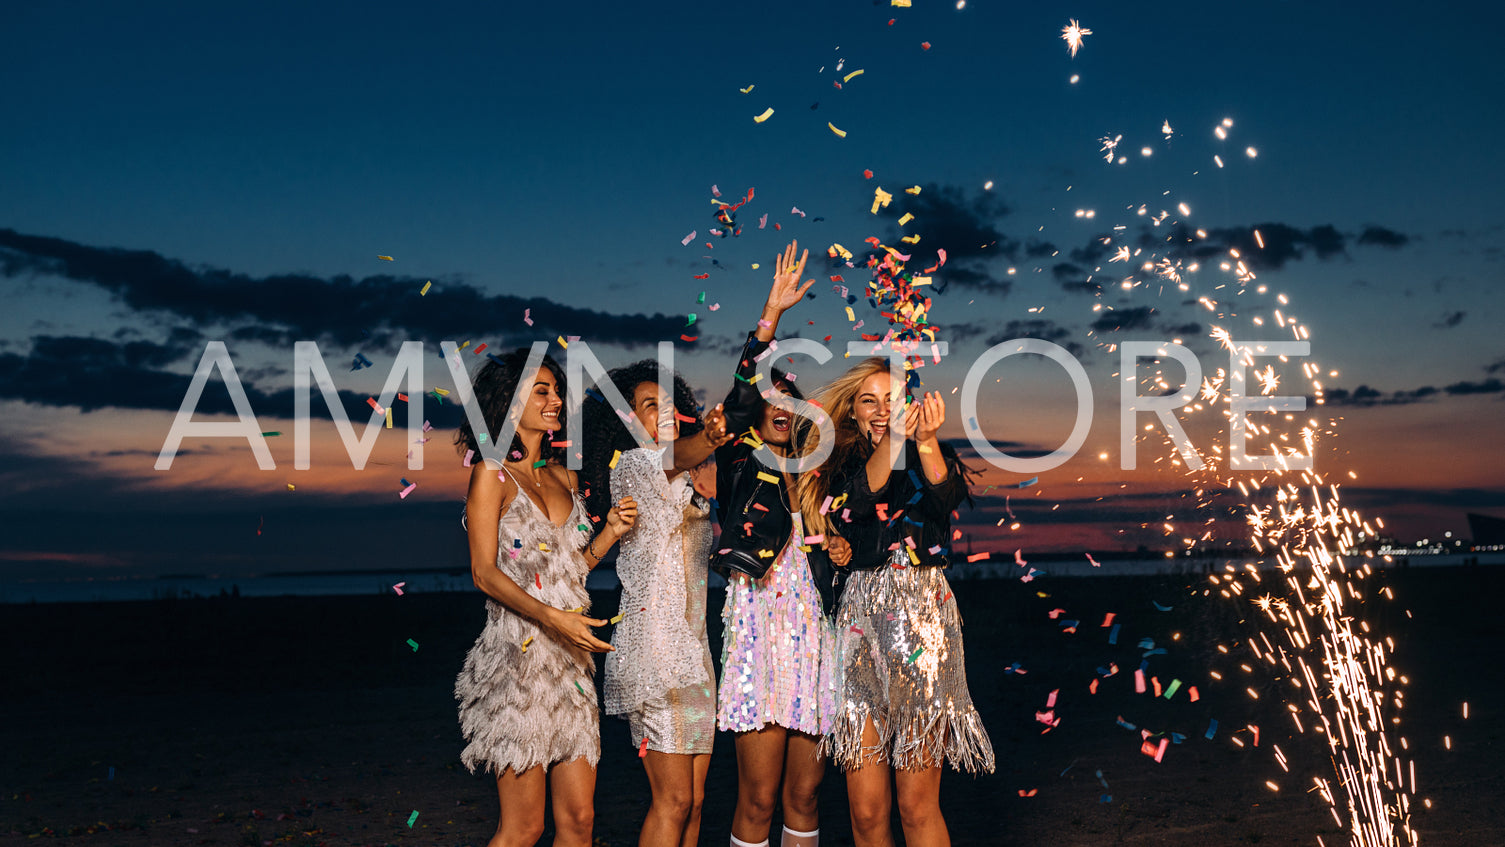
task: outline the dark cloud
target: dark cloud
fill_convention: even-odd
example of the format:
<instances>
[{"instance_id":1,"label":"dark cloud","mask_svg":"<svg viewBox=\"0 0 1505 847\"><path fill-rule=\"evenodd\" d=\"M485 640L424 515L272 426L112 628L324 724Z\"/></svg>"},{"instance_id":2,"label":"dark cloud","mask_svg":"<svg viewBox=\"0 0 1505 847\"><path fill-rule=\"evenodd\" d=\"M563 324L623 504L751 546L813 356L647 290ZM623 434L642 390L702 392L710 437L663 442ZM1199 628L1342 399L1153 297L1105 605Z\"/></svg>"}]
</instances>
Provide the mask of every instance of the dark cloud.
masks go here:
<instances>
[{"instance_id":1,"label":"dark cloud","mask_svg":"<svg viewBox=\"0 0 1505 847\"><path fill-rule=\"evenodd\" d=\"M397 337L432 338L493 333L502 327L522 327L523 310L531 308L534 325L527 331L534 336L577 335L596 342L641 343L677 339L685 325L682 315L619 315L551 301L545 298L490 294L460 281L436 284L425 302L418 297L425 279L384 275L356 279L343 275L327 278L288 273L258 278L217 268L194 268L151 251L97 247L0 228L0 275L12 278L27 274L54 275L104 288L133 310L171 314L202 327L243 325L238 332L271 343L308 339L353 344L372 337L381 345ZM442 306L424 307L443 298Z\"/></svg>"},{"instance_id":2,"label":"dark cloud","mask_svg":"<svg viewBox=\"0 0 1505 847\"><path fill-rule=\"evenodd\" d=\"M985 344L990 347L1003 342L1021 338L1037 338L1055 343L1066 349L1074 356L1082 357L1087 349L1081 344L1071 339L1077 333L1048 319L1035 318L1009 321L1003 328L987 338Z\"/></svg>"},{"instance_id":3,"label":"dark cloud","mask_svg":"<svg viewBox=\"0 0 1505 847\"><path fill-rule=\"evenodd\" d=\"M1361 245L1371 245L1397 248L1405 245L1411 241L1411 237L1399 232L1377 225L1366 225L1357 237L1356 242Z\"/></svg>"},{"instance_id":4,"label":"dark cloud","mask_svg":"<svg viewBox=\"0 0 1505 847\"><path fill-rule=\"evenodd\" d=\"M1148 306L1130 308L1108 311L1090 325L1093 330L1101 333L1122 330L1148 329L1153 326L1152 314L1155 310Z\"/></svg>"},{"instance_id":5,"label":"dark cloud","mask_svg":"<svg viewBox=\"0 0 1505 847\"><path fill-rule=\"evenodd\" d=\"M1434 324L1434 328L1447 329L1457 327L1464 319L1467 313L1461 310L1450 312Z\"/></svg>"},{"instance_id":6,"label":"dark cloud","mask_svg":"<svg viewBox=\"0 0 1505 847\"><path fill-rule=\"evenodd\" d=\"M1499 378L1492 378L1478 382L1462 381L1446 386L1443 390L1452 395L1469 395L1499 393L1505 390L1505 385Z\"/></svg>"},{"instance_id":7,"label":"dark cloud","mask_svg":"<svg viewBox=\"0 0 1505 847\"><path fill-rule=\"evenodd\" d=\"M1363 407L1405 405L1429 401L1441 395L1458 396L1497 394L1505 393L1505 382L1493 377L1482 381L1461 381L1446 386L1440 389L1433 386L1426 386L1409 390L1399 390L1389 393L1383 392L1363 384L1352 390L1337 388L1328 390L1325 394L1326 402L1330 405ZM1493 372L1492 366L1485 371Z\"/></svg>"},{"instance_id":8,"label":"dark cloud","mask_svg":"<svg viewBox=\"0 0 1505 847\"><path fill-rule=\"evenodd\" d=\"M1502 359L1490 365L1485 368L1486 373L1495 373L1505 371L1505 358Z\"/></svg>"},{"instance_id":9,"label":"dark cloud","mask_svg":"<svg viewBox=\"0 0 1505 847\"><path fill-rule=\"evenodd\" d=\"M1064 292L1096 294L1101 291L1101 286L1097 283L1090 280L1092 274L1085 269L1071 262L1058 262L1051 267L1051 273Z\"/></svg>"},{"instance_id":10,"label":"dark cloud","mask_svg":"<svg viewBox=\"0 0 1505 847\"><path fill-rule=\"evenodd\" d=\"M135 341L118 343L96 338L69 336L36 336L29 354L0 353L0 399L15 400L46 406L75 407L86 413L108 408L178 411L192 381L189 374L165 370L162 366L182 360L192 352L194 365L202 349ZM240 379L255 416L292 419L296 394L291 386L270 393ZM205 387L195 410L198 415L234 415L236 410L217 370ZM453 427L461 421L461 407L449 402L438 403L428 396L423 413L437 427ZM359 424L368 420L371 413L367 394L341 390L337 393L348 419ZM312 394L311 413L317 418L332 419L317 389ZM339 364L326 360L332 375L338 380ZM384 363L378 360L375 367L384 368Z\"/></svg>"}]
</instances>

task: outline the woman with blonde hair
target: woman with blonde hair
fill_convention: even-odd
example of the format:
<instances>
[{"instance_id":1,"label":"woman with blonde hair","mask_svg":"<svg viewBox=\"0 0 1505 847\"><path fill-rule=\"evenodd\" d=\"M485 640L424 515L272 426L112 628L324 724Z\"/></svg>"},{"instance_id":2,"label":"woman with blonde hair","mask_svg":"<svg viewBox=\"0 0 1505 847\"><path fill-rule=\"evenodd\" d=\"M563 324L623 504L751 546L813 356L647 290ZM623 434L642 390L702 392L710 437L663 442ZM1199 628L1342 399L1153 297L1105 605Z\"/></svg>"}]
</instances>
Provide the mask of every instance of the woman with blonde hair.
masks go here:
<instances>
[{"instance_id":1,"label":"woman with blonde hair","mask_svg":"<svg viewBox=\"0 0 1505 847\"><path fill-rule=\"evenodd\" d=\"M854 841L860 847L891 845L890 810L896 793L906 845L949 845L949 836L938 804L942 763L974 773L994 771L994 751L967 689L959 612L943 569L949 564L950 515L968 496L966 469L936 434L945 420L945 403L939 391L907 399L905 377L893 374L886 359L863 360L825 388L818 399L834 426L832 453L819 476L808 476L800 495L802 513L811 516L805 531L845 537L853 549L839 599L836 626L843 671L842 690L834 724L822 747L846 774ZM819 438L817 428L810 426L799 452L808 455Z\"/></svg>"}]
</instances>

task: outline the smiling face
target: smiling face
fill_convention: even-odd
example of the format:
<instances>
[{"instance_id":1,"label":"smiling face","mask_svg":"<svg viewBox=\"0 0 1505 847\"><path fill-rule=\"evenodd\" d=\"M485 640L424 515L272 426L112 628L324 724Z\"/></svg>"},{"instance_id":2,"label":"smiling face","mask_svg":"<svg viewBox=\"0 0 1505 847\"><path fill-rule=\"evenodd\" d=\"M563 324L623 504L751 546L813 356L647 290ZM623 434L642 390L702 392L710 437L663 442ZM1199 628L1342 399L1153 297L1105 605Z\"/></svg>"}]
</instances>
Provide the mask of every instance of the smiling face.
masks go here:
<instances>
[{"instance_id":1,"label":"smiling face","mask_svg":"<svg viewBox=\"0 0 1505 847\"><path fill-rule=\"evenodd\" d=\"M757 427L757 433L760 439L771 446L784 448L789 445L793 424L794 416L791 410L792 405L788 399L775 403L769 403L765 405ZM786 394L790 391L787 383L779 382L774 385L779 391Z\"/></svg>"},{"instance_id":2,"label":"smiling face","mask_svg":"<svg viewBox=\"0 0 1505 847\"><path fill-rule=\"evenodd\" d=\"M875 445L888 430L892 408L896 391L896 385L889 372L879 372L872 375L863 381L858 390L853 405L853 415L859 432Z\"/></svg>"},{"instance_id":3,"label":"smiling face","mask_svg":"<svg viewBox=\"0 0 1505 847\"><path fill-rule=\"evenodd\" d=\"M630 402L635 415L649 433L653 435L656 442L664 443L665 439L674 440L679 436L679 421L674 415L672 400L667 394L661 394L657 382L643 382L635 386ZM664 411L664 420L660 420L660 409Z\"/></svg>"},{"instance_id":4,"label":"smiling face","mask_svg":"<svg viewBox=\"0 0 1505 847\"><path fill-rule=\"evenodd\" d=\"M533 380L529 394L519 425L519 430L536 431L559 431L561 427L559 418L563 403L554 374L547 368L540 368Z\"/></svg>"}]
</instances>

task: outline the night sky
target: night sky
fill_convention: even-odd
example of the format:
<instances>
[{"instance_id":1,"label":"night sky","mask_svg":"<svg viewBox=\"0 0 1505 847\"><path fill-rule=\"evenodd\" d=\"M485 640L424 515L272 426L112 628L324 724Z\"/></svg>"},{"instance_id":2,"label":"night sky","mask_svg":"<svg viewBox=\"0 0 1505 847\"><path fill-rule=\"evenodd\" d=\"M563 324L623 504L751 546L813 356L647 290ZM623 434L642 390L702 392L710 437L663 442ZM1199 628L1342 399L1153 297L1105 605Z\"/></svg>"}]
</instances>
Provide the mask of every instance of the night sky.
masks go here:
<instances>
[{"instance_id":1,"label":"night sky","mask_svg":"<svg viewBox=\"0 0 1505 847\"><path fill-rule=\"evenodd\" d=\"M652 355L656 341L676 340L676 365L712 403L727 389L737 348L765 294L774 256L790 237L812 250L813 298L785 316L782 333L833 341L831 363L786 362L807 393L842 369L841 345L885 323L860 295L868 273L825 257L833 242L865 256L869 235L912 253L916 271L946 251L929 315L951 355L922 371L927 387L952 395L972 360L995 342L1028 335L1061 344L1082 362L1095 391L1091 433L1076 459L1015 490L1027 475L988 470L962 523L976 549L1069 551L1175 547L1162 522L1218 520L1222 541L1238 538L1238 516L1198 503L1163 434L1141 432L1137 470L1120 470L1117 343L1180 339L1211 376L1230 365L1213 328L1242 339L1289 340L1291 318L1310 331L1312 378L1297 359L1280 367L1280 393L1325 400L1297 417L1319 421L1317 469L1403 541L1467 534L1466 511L1505 515L1505 449L1498 422L1505 396L1505 226L1501 65L1482 42L1505 12L1389 4L1316 10L1293 5L915 3L911 9L869 3L424 5L402 4L33 4L9 12L0 75L0 408L7 421L0 447L0 579L465 565L460 501L467 475L447 442L459 412L428 397L422 413L437 426L421 471L408 470L404 408L363 471L353 470L317 397L313 469L292 468L292 342L316 340L359 427L401 341L425 342L427 386L452 388L437 347L442 339L506 349L562 335L583 337L608 367ZM244 440L190 439L168 472L152 467L206 343L226 342L279 465L259 471ZM1072 426L1075 396L1057 365L1014 357L990 371L980 398L983 432L1010 453L1034 456L1059 446ZM1187 426L1199 448L1227 447L1226 422L1209 408ZM740 237L714 237L712 185L739 208ZM228 395L216 382L204 393L200 418L227 421ZM1073 18L1092 31L1074 58L1059 34ZM854 329L831 275L856 294ZM944 436L962 439L960 404L952 404ZM1235 249L1254 279L1218 268ZM1152 267L1162 258L1178 268L1187 291ZM876 215L868 211L879 186L896 198ZM375 367L350 373L357 352ZM404 476L419 487L399 501Z\"/></svg>"}]
</instances>

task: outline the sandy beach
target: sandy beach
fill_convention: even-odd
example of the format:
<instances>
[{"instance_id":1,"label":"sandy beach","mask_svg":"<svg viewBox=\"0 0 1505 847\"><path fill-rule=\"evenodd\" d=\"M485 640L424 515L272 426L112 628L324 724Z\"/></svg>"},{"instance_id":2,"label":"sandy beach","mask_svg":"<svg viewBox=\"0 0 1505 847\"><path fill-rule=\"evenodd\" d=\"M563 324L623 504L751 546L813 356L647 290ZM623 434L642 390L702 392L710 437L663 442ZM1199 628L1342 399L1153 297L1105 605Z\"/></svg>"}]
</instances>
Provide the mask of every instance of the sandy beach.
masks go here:
<instances>
[{"instance_id":1,"label":"sandy beach","mask_svg":"<svg viewBox=\"0 0 1505 847\"><path fill-rule=\"evenodd\" d=\"M52 840L101 845L483 845L497 822L492 779L464 771L450 686L485 616L480 594L409 595L400 597L219 599L0 606L5 719L0 722L0 845ZM957 582L971 690L997 750L998 773L977 777L947 772L941 796L956 845L1347 844L1350 839L1313 788L1313 775L1335 779L1325 742L1311 732L1296 734L1285 701L1292 686L1265 671L1238 642L1261 632L1248 604L1206 595L1201 578L1166 576ZM1505 627L1493 606L1505 585L1505 568L1394 569L1371 578L1368 589L1389 585L1396 598L1353 603L1353 613L1395 644L1390 664L1409 680L1394 743L1407 739L1400 760L1416 764L1410 823L1427 845L1505 845L1505 785L1499 773L1501 692L1505 681L1493 656ZM650 796L623 721L605 717L595 830L600 845L632 845ZM725 844L736 795L732 738L721 735L709 777L702 844ZM830 770L822 790L822 843L850 844L843 778ZM1183 685L1171 699L1133 691L1145 637L1168 652L1150 657L1150 675ZM1142 753L1140 728L1185 737L1167 746L1160 762ZM1060 724L1049 730L1036 718L1053 690ZM616 610L615 593L597 593L592 600L602 617ZM1110 611L1122 628L1114 646L1100 624ZM1122 669L1088 688L1110 662ZM719 651L719 615L711 621L714 650ZM1272 753L1277 744L1291 769L1285 773ZM719 612L723 596L713 590L709 607ZM1248 727L1261 726L1258 748Z\"/></svg>"}]
</instances>

